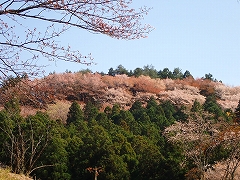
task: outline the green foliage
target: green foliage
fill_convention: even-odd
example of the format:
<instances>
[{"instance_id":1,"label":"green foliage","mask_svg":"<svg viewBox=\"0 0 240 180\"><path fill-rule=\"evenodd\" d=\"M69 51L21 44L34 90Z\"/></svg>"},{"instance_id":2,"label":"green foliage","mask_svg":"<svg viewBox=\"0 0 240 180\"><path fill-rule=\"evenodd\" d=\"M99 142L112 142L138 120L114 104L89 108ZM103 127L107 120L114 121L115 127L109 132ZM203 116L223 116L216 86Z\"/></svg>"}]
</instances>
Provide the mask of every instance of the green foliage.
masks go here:
<instances>
[{"instance_id":1,"label":"green foliage","mask_svg":"<svg viewBox=\"0 0 240 180\"><path fill-rule=\"evenodd\" d=\"M129 74L128 70L121 65L118 65L116 69L115 70L111 67L108 72L108 75L112 76L125 74L128 75Z\"/></svg>"},{"instance_id":2,"label":"green foliage","mask_svg":"<svg viewBox=\"0 0 240 180\"><path fill-rule=\"evenodd\" d=\"M208 96L206 99L205 103L203 105L204 110L214 114L216 118L218 118L222 116L223 118L223 112L221 108L218 104L216 100L215 96Z\"/></svg>"},{"instance_id":3,"label":"green foliage","mask_svg":"<svg viewBox=\"0 0 240 180\"><path fill-rule=\"evenodd\" d=\"M156 70L153 65L149 65L143 66L143 68L138 67L133 70L128 71L128 70L121 65L120 65L115 69L112 68L112 67L109 69L107 74L111 76L119 75L121 74L125 74L129 76L133 76L138 77L142 75L152 77L150 78L156 79L154 78L167 79L180 79L193 78L193 77L189 70L187 70L183 73L181 69L178 67L173 69L173 71L169 70L169 68L163 68L163 70ZM204 79L212 81L216 81L216 79L214 79L212 74L208 73L209 74L204 74L206 75L202 78Z\"/></svg>"},{"instance_id":4,"label":"green foliage","mask_svg":"<svg viewBox=\"0 0 240 180\"><path fill-rule=\"evenodd\" d=\"M206 73L204 79L207 79L213 81L214 79L212 74L210 73L207 74Z\"/></svg>"},{"instance_id":5,"label":"green foliage","mask_svg":"<svg viewBox=\"0 0 240 180\"><path fill-rule=\"evenodd\" d=\"M28 175L36 168L38 168L37 162L42 155L46 148L48 144L54 136L53 128L54 124L52 120L51 122L46 114L39 112L34 116L29 116L26 118L21 117L20 115L16 116L10 116L2 111L0 116L1 120L1 134L5 139L4 144L1 144L1 151L6 153L5 157L3 157L2 162L10 166L14 173L22 173Z\"/></svg>"},{"instance_id":6,"label":"green foliage","mask_svg":"<svg viewBox=\"0 0 240 180\"><path fill-rule=\"evenodd\" d=\"M76 124L80 122L78 121L83 121L84 118L83 113L79 105L75 100L71 105L69 109L68 116L67 114L67 119L66 121L67 125L70 125L71 123Z\"/></svg>"},{"instance_id":7,"label":"green foliage","mask_svg":"<svg viewBox=\"0 0 240 180\"><path fill-rule=\"evenodd\" d=\"M130 178L130 172L129 174L127 163L124 162L122 157L115 154L110 154L108 158L104 159L102 163L104 163L104 168L105 170L98 179L103 180L107 179L110 180L129 180Z\"/></svg>"},{"instance_id":8,"label":"green foliage","mask_svg":"<svg viewBox=\"0 0 240 180\"><path fill-rule=\"evenodd\" d=\"M108 105L104 110L104 112L107 116L109 119L111 116L112 110Z\"/></svg>"},{"instance_id":9,"label":"green foliage","mask_svg":"<svg viewBox=\"0 0 240 180\"><path fill-rule=\"evenodd\" d=\"M115 72L113 68L111 67L108 72L108 75L111 76L115 76Z\"/></svg>"},{"instance_id":10,"label":"green foliage","mask_svg":"<svg viewBox=\"0 0 240 180\"><path fill-rule=\"evenodd\" d=\"M136 77L140 77L139 76L143 75L143 69L141 68L137 68L133 71L133 75Z\"/></svg>"},{"instance_id":11,"label":"green foliage","mask_svg":"<svg viewBox=\"0 0 240 180\"><path fill-rule=\"evenodd\" d=\"M92 71L91 70L87 68L88 69L83 69L77 72L83 74L92 73ZM71 71L66 72L69 73L71 73Z\"/></svg>"},{"instance_id":12,"label":"green foliage","mask_svg":"<svg viewBox=\"0 0 240 180\"><path fill-rule=\"evenodd\" d=\"M165 116L168 120L171 125L175 120L174 116L172 116L176 113L176 109L173 104L169 101L165 101L161 103L161 106L164 112Z\"/></svg>"},{"instance_id":13,"label":"green foliage","mask_svg":"<svg viewBox=\"0 0 240 180\"><path fill-rule=\"evenodd\" d=\"M172 73L168 68L164 68L164 69L159 71L158 74L159 78L163 79L172 78L173 78L173 74Z\"/></svg>"},{"instance_id":14,"label":"green foliage","mask_svg":"<svg viewBox=\"0 0 240 180\"><path fill-rule=\"evenodd\" d=\"M173 144L171 144L162 136L162 132L176 121L181 121L181 123L186 123L188 119L187 109L183 106L178 107L169 101L158 102L152 96L147 103L145 108L140 101L135 101L129 110L121 109L120 105L116 104L112 107L106 107L104 112L100 112L98 106L91 102L87 103L83 112L77 102L73 102L69 110L67 121L67 126L59 122L51 121L47 115L39 112L35 115L24 118L19 115L14 116L5 110L0 111L0 161L8 165L14 165L15 161L9 161L8 147L11 145L11 137L5 132L11 132L16 139L27 138L24 142L27 146L35 145L38 152L42 151L30 170L43 165L47 166L34 170L31 175L35 174L39 178L49 180L65 179L68 180L77 180L80 176L82 180L93 179L93 174L86 169L92 167L101 167L103 171L99 172L98 180L143 180L147 179L152 180L159 180L184 179L184 175L188 169L192 168L191 161L182 155L182 150ZM191 109L192 113L197 113L204 114L204 110L216 113L216 108L220 108L212 97L208 97L202 108L199 102L195 101ZM227 152L220 145L211 158L211 162L225 158ZM12 101L7 105L12 111L16 108ZM27 159L32 152L27 151ZM32 144L26 140L33 139ZM28 170L28 161L25 166ZM25 133L22 137L20 132ZM21 126L21 131L17 128ZM180 165L184 163L185 167ZM39 146L36 145L39 141Z\"/></svg>"},{"instance_id":15,"label":"green foliage","mask_svg":"<svg viewBox=\"0 0 240 180\"><path fill-rule=\"evenodd\" d=\"M131 107L129 111L131 112L135 119L136 120L138 120L145 111L146 110L142 107L142 103L141 102L137 100L137 101L134 102Z\"/></svg>"},{"instance_id":16,"label":"green foliage","mask_svg":"<svg viewBox=\"0 0 240 180\"><path fill-rule=\"evenodd\" d=\"M186 70L183 75L183 78L187 78L192 77L193 79L193 77L190 72L191 71Z\"/></svg>"},{"instance_id":17,"label":"green foliage","mask_svg":"<svg viewBox=\"0 0 240 180\"><path fill-rule=\"evenodd\" d=\"M119 125L120 123L120 116L119 118L120 111L121 109L119 104L114 104L112 108L111 114L110 115L110 119L112 119L114 123Z\"/></svg>"},{"instance_id":18,"label":"green foliage","mask_svg":"<svg viewBox=\"0 0 240 180\"><path fill-rule=\"evenodd\" d=\"M187 121L187 120L189 116L190 115L186 114L186 107L182 105L183 106L181 106L178 108L177 109L175 115L174 113L174 118L178 121L183 121L181 122Z\"/></svg>"},{"instance_id":19,"label":"green foliage","mask_svg":"<svg viewBox=\"0 0 240 180\"><path fill-rule=\"evenodd\" d=\"M130 128L127 129L129 130L134 134L139 134L141 130L140 131L140 127L138 123L139 122L136 122L133 116L130 111L127 111L121 110L119 114L119 120L121 123L121 125L124 125L122 124L123 122L127 123L125 125Z\"/></svg>"},{"instance_id":20,"label":"green foliage","mask_svg":"<svg viewBox=\"0 0 240 180\"><path fill-rule=\"evenodd\" d=\"M44 170L40 169L35 173L37 173L39 178L48 180L69 180L71 179L71 175L68 171L69 167L68 168L69 162L68 164L69 158L69 153L67 150L68 144L67 140L63 138L61 134L60 133L54 137L46 149L43 156L39 161L39 165L42 163L52 165L54 166L46 167ZM57 130L60 131L62 130Z\"/></svg>"},{"instance_id":21,"label":"green foliage","mask_svg":"<svg viewBox=\"0 0 240 180\"><path fill-rule=\"evenodd\" d=\"M132 146L134 149L137 155L137 160L138 158L139 163L132 177L134 179L142 180L143 179L159 179L161 172L160 166L161 160L162 162L164 158L163 157L159 150L159 148L146 138L142 136L137 136L133 139L132 144Z\"/></svg>"},{"instance_id":22,"label":"green foliage","mask_svg":"<svg viewBox=\"0 0 240 180\"><path fill-rule=\"evenodd\" d=\"M166 127L170 125L170 123L169 119L166 118L165 114L164 109L163 109L161 104L157 104L156 100L152 97L151 97L148 102L147 106L146 107L146 111L147 115L149 118L151 123L154 123L158 128L162 130L163 130L165 126ZM147 119L146 115L145 116ZM142 118L144 117L143 115Z\"/></svg>"},{"instance_id":23,"label":"green foliage","mask_svg":"<svg viewBox=\"0 0 240 180\"><path fill-rule=\"evenodd\" d=\"M183 77L183 76L182 72L180 68L174 68L172 75L173 75L173 79L182 79Z\"/></svg>"},{"instance_id":24,"label":"green foliage","mask_svg":"<svg viewBox=\"0 0 240 180\"><path fill-rule=\"evenodd\" d=\"M115 71L116 74L119 75L124 74L128 74L128 71L121 65L119 65Z\"/></svg>"},{"instance_id":25,"label":"green foliage","mask_svg":"<svg viewBox=\"0 0 240 180\"><path fill-rule=\"evenodd\" d=\"M4 104L4 109L10 114L14 116L19 115L21 110L20 108L20 104L18 98L15 98L11 99L7 102Z\"/></svg>"},{"instance_id":26,"label":"green foliage","mask_svg":"<svg viewBox=\"0 0 240 180\"><path fill-rule=\"evenodd\" d=\"M200 112L202 110L202 106L201 106L200 102L198 102L195 98L195 100L192 106L191 111L192 112Z\"/></svg>"},{"instance_id":27,"label":"green foliage","mask_svg":"<svg viewBox=\"0 0 240 180\"><path fill-rule=\"evenodd\" d=\"M72 153L70 153L71 164L74 164L70 171L73 179L80 177L84 179L93 178L91 174L85 170L88 167L101 167L104 169L97 178L100 179L158 179L165 176L160 173L160 168L164 166L167 161L165 161L163 156L160 151L165 141L161 136L159 127L155 120L151 120L146 112L152 113L151 117L164 117L167 122L167 120L164 115L165 113L161 106L156 103L154 99L150 99L148 106L149 110L145 110L140 102L136 102L129 111L121 110L120 106L116 104L111 109L110 107L106 108L104 113L100 113L95 117L96 121L92 121L89 125L86 133L82 133L77 136L80 136L79 140L75 136L76 141L71 140L70 142L72 148L67 151ZM139 120L135 120L134 114ZM132 133L138 136L131 136ZM168 172L166 169L165 171L166 175ZM154 112L150 110L154 108ZM78 145L78 141L82 143ZM173 167L177 169L181 167ZM179 175L176 172L176 177Z\"/></svg>"},{"instance_id":28,"label":"green foliage","mask_svg":"<svg viewBox=\"0 0 240 180\"><path fill-rule=\"evenodd\" d=\"M97 106L92 103L94 102L88 101L85 106L84 109L84 120L90 121L95 119L99 112L98 108Z\"/></svg>"},{"instance_id":29,"label":"green foliage","mask_svg":"<svg viewBox=\"0 0 240 180\"><path fill-rule=\"evenodd\" d=\"M9 142L10 140L10 138L7 133L7 128L12 129L14 125L14 123L9 116L9 114L4 111L0 111L0 130L1 128L0 135L0 162L4 163L5 164L9 165L9 158L7 150L6 142Z\"/></svg>"},{"instance_id":30,"label":"green foliage","mask_svg":"<svg viewBox=\"0 0 240 180\"><path fill-rule=\"evenodd\" d=\"M150 107L156 108L158 104L157 103L154 97L150 97L150 99L148 100L146 108L148 109L152 108Z\"/></svg>"},{"instance_id":31,"label":"green foliage","mask_svg":"<svg viewBox=\"0 0 240 180\"><path fill-rule=\"evenodd\" d=\"M184 175L186 174L186 169L181 167L181 163L184 162L184 156L183 156L181 151L178 147L174 145L169 143L168 141L164 139L163 143L160 145L162 145L161 152L164 157L165 157L163 161L161 163L161 168L162 174L161 179L171 180L169 179L180 180L185 179Z\"/></svg>"},{"instance_id":32,"label":"green foliage","mask_svg":"<svg viewBox=\"0 0 240 180\"><path fill-rule=\"evenodd\" d=\"M109 69L107 74L111 76L125 74L129 76L133 76L138 77L142 75L152 77L150 78L156 79L154 78L167 79L178 79L193 78L192 74L187 70L183 73L181 69L178 67L173 69L173 71L169 70L169 68L163 68L163 70L156 70L153 65L149 65L143 66L143 68L138 67L133 70L128 71L123 65L119 65L116 69L113 69L112 67ZM216 81L218 80L214 79L212 74L210 72L203 77L203 79L212 81Z\"/></svg>"},{"instance_id":33,"label":"green foliage","mask_svg":"<svg viewBox=\"0 0 240 180\"><path fill-rule=\"evenodd\" d=\"M97 118L95 118L99 125L100 125L106 129L108 129L112 124L111 120L109 120L107 114L105 113L101 113L101 112L95 117Z\"/></svg>"},{"instance_id":34,"label":"green foliage","mask_svg":"<svg viewBox=\"0 0 240 180\"><path fill-rule=\"evenodd\" d=\"M76 179L78 177L82 177L83 179L89 177L89 173L85 171L86 168L91 167L102 167L105 169L106 164L106 160L110 158L111 155L114 155L114 151L112 147L112 143L111 139L108 134L104 128L98 125L93 125L95 126L89 127L88 133L82 137L82 140L83 144L77 151L75 156L77 159L73 162L75 165L73 170L72 168L73 174L77 176L72 178ZM111 173L111 170L109 170L105 173Z\"/></svg>"},{"instance_id":35,"label":"green foliage","mask_svg":"<svg viewBox=\"0 0 240 180\"><path fill-rule=\"evenodd\" d=\"M143 75L148 76L152 78L158 78L158 73L156 69L154 69L154 66L150 65L146 65L148 66L144 66L143 69Z\"/></svg>"},{"instance_id":36,"label":"green foliage","mask_svg":"<svg viewBox=\"0 0 240 180\"><path fill-rule=\"evenodd\" d=\"M82 134L72 134L70 138L66 139L68 140L68 147L67 145L66 149L68 153L68 170L71 175L71 179L76 179L73 177L77 177L79 174L79 172L81 172L85 169L79 169L79 150L84 144L82 140L82 135L83 137L85 133L88 133L86 132ZM68 130L70 131L69 128ZM73 128L72 126L71 128Z\"/></svg>"}]
</instances>

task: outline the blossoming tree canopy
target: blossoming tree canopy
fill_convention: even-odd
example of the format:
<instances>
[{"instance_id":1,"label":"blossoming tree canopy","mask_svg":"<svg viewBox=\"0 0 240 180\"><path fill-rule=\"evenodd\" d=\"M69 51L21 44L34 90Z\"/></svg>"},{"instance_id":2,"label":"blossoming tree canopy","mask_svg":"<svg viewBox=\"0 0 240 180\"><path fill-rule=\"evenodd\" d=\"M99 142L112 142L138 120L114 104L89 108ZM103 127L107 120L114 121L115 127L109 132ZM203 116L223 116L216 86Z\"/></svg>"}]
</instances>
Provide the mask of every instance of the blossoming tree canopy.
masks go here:
<instances>
[{"instance_id":1,"label":"blossoming tree canopy","mask_svg":"<svg viewBox=\"0 0 240 180\"><path fill-rule=\"evenodd\" d=\"M148 8L144 7L137 10L130 7L132 0L7 0L0 3L0 49L1 53L0 58L0 78L6 77L10 73L18 76L24 73L31 75L36 75L43 69L35 62L40 56L52 61L60 60L70 62L75 62L85 64L92 64L92 59L90 54L86 56L81 54L80 51L72 50L70 46L61 46L56 40L62 33L67 31L70 27L74 27L96 33L105 34L111 37L119 39L133 39L145 37L153 29L148 25L142 25L141 21L145 15L149 12Z\"/></svg>"}]
</instances>

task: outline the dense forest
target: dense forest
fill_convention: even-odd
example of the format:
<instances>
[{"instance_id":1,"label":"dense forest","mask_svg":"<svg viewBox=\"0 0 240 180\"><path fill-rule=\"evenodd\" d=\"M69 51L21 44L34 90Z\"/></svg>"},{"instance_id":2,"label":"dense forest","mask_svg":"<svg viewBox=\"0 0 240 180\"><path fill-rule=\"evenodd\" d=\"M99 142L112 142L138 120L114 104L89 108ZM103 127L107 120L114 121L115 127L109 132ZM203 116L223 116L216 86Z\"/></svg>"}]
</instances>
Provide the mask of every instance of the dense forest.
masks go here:
<instances>
[{"instance_id":1,"label":"dense forest","mask_svg":"<svg viewBox=\"0 0 240 180\"><path fill-rule=\"evenodd\" d=\"M189 71L182 73L180 69L176 68L171 72L168 68L158 71L151 66L147 66L130 71L119 65L116 69L110 68L108 73L92 73L89 69L76 72L67 71L61 74L52 73L43 78L31 80L27 76L7 79L1 86L0 137L0 161L2 166L10 167L14 173L27 175L37 179L56 180L94 179L115 180L130 180L214 179L234 179L238 174L240 147L240 100L240 92L238 87L228 87L215 79L210 73L199 79L194 79Z\"/></svg>"}]
</instances>

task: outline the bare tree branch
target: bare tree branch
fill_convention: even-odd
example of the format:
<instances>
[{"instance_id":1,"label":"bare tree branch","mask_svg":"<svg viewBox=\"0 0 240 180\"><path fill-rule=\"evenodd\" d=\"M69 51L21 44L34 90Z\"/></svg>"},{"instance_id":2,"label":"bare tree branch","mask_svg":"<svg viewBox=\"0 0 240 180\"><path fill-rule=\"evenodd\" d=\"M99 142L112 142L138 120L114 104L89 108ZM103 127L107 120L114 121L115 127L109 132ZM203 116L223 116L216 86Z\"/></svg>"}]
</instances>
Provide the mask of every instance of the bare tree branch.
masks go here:
<instances>
[{"instance_id":1,"label":"bare tree branch","mask_svg":"<svg viewBox=\"0 0 240 180\"><path fill-rule=\"evenodd\" d=\"M39 58L43 57L51 61L56 61L58 60L70 62L75 62L83 64L91 64L93 59L90 55L82 55L79 51L70 49L70 46L62 46L56 41L64 32L68 31L70 27L74 27L96 33L104 34L116 39L128 39L128 40L145 37L153 29L148 25L142 25L141 21L145 15L150 11L145 6L137 11L129 7L132 2L132 0L60 0L12 0L10 1L5 1L0 4L0 57L1 61L0 66L1 69L0 80L3 80L6 75L21 75L26 73L32 76L36 76L41 72L40 70L45 66L40 66L36 63ZM33 27L28 24L28 20L32 20L36 21L36 27ZM38 23L44 22L44 27L45 31L39 30Z\"/></svg>"}]
</instances>

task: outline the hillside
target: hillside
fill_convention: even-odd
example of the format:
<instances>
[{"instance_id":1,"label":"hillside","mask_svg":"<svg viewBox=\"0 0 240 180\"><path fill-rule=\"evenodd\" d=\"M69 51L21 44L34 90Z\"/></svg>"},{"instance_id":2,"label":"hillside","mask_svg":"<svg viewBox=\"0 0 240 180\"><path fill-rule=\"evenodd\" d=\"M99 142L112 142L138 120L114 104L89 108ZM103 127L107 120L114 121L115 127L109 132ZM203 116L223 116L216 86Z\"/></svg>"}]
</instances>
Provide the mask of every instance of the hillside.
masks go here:
<instances>
[{"instance_id":1,"label":"hillside","mask_svg":"<svg viewBox=\"0 0 240 180\"><path fill-rule=\"evenodd\" d=\"M233 87L227 86L222 83L208 80L209 79L194 79L191 77L180 79L165 79L155 78L155 79L142 75L138 77L124 75L114 75L116 76L103 75L96 73L79 73L72 73L52 74L40 79L31 80L25 79L19 84L14 84L14 87L10 88L2 88L0 104L4 104L11 97L18 95L23 106L28 107L28 113L30 107L48 109L49 106L52 110L54 103L57 107L60 102L62 109L64 104L67 110L73 100L77 100L79 103L84 104L89 101L92 101L101 104L103 108L108 105L119 104L122 108L127 109L131 106L134 101L139 100L144 103L152 96L158 101L165 100L169 100L176 105L184 105L187 107L191 107L194 101L197 100L203 104L207 95L214 95L217 97L217 101L223 109L235 109L240 98L240 87Z\"/></svg>"},{"instance_id":2,"label":"hillside","mask_svg":"<svg viewBox=\"0 0 240 180\"><path fill-rule=\"evenodd\" d=\"M205 176L211 179L228 178L232 176L238 176L239 172L238 166L240 151L240 126L236 125L240 118L240 87L229 87L220 82L204 78L196 79L192 77L178 78L152 78L145 76L110 75L87 72L72 73L68 72L60 74L51 74L43 78L31 80L27 78L20 79L16 78L9 79L1 88L1 99L0 124L1 129L0 133L1 163L11 166L14 172L28 174L43 179L49 178L55 180L61 178L69 180L93 178L92 168L99 168L99 179L113 180L138 179L200 179Z\"/></svg>"}]
</instances>

